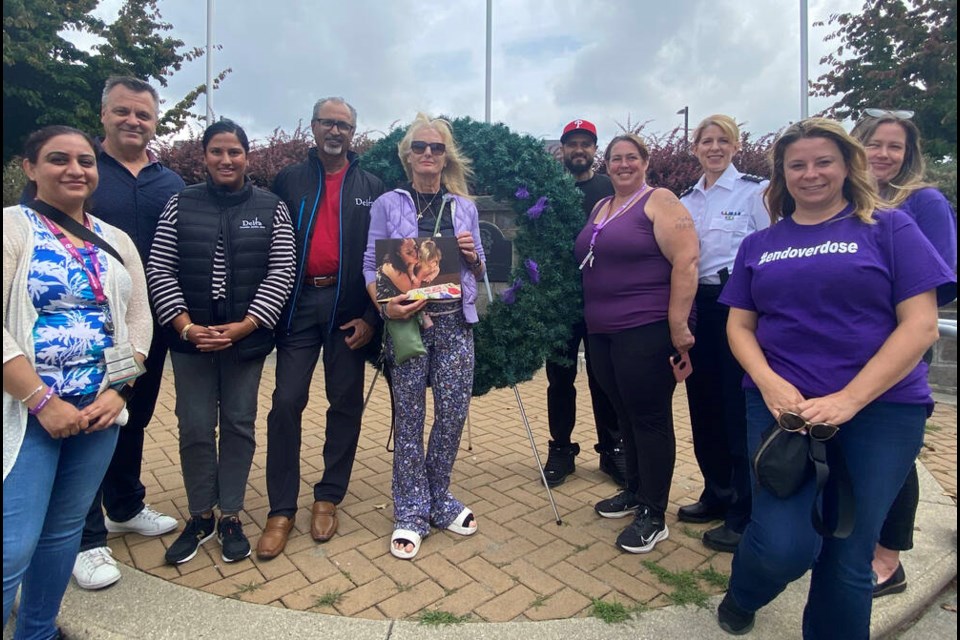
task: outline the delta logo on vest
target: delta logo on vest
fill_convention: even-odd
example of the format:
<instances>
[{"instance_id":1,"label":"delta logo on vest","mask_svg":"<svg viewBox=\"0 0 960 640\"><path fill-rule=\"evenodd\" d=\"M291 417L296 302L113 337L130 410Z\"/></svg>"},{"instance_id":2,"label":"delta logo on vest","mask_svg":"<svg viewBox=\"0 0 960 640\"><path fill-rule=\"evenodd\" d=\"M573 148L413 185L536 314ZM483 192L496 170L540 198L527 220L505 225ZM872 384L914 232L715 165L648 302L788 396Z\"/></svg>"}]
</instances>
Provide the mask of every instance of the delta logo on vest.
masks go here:
<instances>
[{"instance_id":1,"label":"delta logo on vest","mask_svg":"<svg viewBox=\"0 0 960 640\"><path fill-rule=\"evenodd\" d=\"M366 199L359 197L355 197L355 206L371 207L375 199L369 197Z\"/></svg>"},{"instance_id":2,"label":"delta logo on vest","mask_svg":"<svg viewBox=\"0 0 960 640\"><path fill-rule=\"evenodd\" d=\"M264 229L264 226L258 216L250 220L240 220L240 229Z\"/></svg>"}]
</instances>

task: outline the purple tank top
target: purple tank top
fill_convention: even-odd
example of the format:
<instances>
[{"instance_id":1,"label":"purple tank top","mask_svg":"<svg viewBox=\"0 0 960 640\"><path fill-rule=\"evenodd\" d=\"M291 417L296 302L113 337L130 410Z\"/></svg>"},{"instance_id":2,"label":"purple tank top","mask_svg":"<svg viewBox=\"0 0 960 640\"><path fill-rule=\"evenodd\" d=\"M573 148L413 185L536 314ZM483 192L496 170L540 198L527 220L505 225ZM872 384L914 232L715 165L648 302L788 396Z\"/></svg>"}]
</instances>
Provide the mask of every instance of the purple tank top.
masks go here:
<instances>
[{"instance_id":1,"label":"purple tank top","mask_svg":"<svg viewBox=\"0 0 960 640\"><path fill-rule=\"evenodd\" d=\"M619 217L609 223L598 235L593 249L594 257L592 267L588 261L581 271L583 284L584 316L589 333L613 333L667 319L672 265L661 252L654 236L653 224L644 211L653 189ZM588 253L593 229L593 216L575 240L575 255L579 265ZM611 198L605 198L599 206L605 206Z\"/></svg>"}]
</instances>

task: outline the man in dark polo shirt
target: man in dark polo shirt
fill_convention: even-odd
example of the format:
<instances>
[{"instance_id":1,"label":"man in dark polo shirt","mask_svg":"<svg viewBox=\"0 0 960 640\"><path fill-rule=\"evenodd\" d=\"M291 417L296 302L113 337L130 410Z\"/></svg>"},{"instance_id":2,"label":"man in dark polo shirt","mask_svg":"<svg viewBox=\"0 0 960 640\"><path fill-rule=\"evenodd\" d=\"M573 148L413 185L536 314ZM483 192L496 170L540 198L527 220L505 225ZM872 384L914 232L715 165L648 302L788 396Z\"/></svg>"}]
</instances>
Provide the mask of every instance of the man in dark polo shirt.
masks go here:
<instances>
[{"instance_id":1,"label":"man in dark polo shirt","mask_svg":"<svg viewBox=\"0 0 960 640\"><path fill-rule=\"evenodd\" d=\"M147 260L160 214L170 197L185 187L184 181L174 172L160 164L147 146L155 135L159 108L159 95L150 84L132 77L111 77L106 83L102 96L101 119L105 132L97 150L99 184L92 197L91 213L122 230L132 238L145 265ZM145 364L146 372L136 382L133 395L128 402L129 421L120 431L114 456L87 517L73 574L79 586L86 589L100 589L118 581L121 575L106 543L107 532L133 532L148 536L157 536L177 528L177 520L157 512L144 503L145 488L140 479L145 428L152 418L160 386L167 349L159 328L155 323L153 339Z\"/></svg>"},{"instance_id":2,"label":"man in dark polo shirt","mask_svg":"<svg viewBox=\"0 0 960 640\"><path fill-rule=\"evenodd\" d=\"M580 342L586 347L586 327L582 320L572 328L572 335L564 352L558 355L567 361L563 364L547 359L546 372L548 380L548 420L551 439L544 472L548 485L555 486L563 483L567 476L575 471L575 458L580 452L580 445L571 441L576 415L576 388L574 383L577 376ZM562 161L584 195L583 206L586 221L597 202L614 193L610 179L605 175L597 174L593 169L598 140L595 124L579 118L567 124L561 136ZM586 366L598 439L595 449L600 454L600 470L608 474L619 485L625 485L625 460L620 438L615 409L593 377L588 354Z\"/></svg>"},{"instance_id":3,"label":"man in dark polo shirt","mask_svg":"<svg viewBox=\"0 0 960 640\"><path fill-rule=\"evenodd\" d=\"M297 241L297 265L293 291L277 328L276 386L267 423L267 486L270 508L265 528L256 548L259 559L272 559L282 552L294 523L300 487L300 453L302 417L316 364L322 352L328 408L326 414L323 476L315 485L311 521L311 536L322 543L334 536L338 525L337 506L346 494L359 439L363 401L364 359L362 349L372 338L379 317L366 291L362 268L372 202L384 192L383 181L358 167L358 155L349 150L356 124L356 110L341 98L323 98L315 104L310 123L316 142L304 162L284 168L274 180L273 191L285 201L293 219Z\"/></svg>"}]
</instances>

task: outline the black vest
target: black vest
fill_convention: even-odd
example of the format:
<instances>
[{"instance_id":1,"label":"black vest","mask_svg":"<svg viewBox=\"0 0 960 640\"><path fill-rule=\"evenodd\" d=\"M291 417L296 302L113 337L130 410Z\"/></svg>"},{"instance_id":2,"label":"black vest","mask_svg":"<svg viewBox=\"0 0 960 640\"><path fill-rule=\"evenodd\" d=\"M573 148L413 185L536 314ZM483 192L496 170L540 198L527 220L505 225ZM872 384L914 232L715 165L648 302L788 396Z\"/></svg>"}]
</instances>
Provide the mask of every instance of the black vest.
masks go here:
<instances>
[{"instance_id":1,"label":"black vest","mask_svg":"<svg viewBox=\"0 0 960 640\"><path fill-rule=\"evenodd\" d=\"M280 200L275 195L252 186L248 180L238 192L225 192L208 181L185 188L179 195L177 226L179 266L178 279L192 322L202 325L242 321L262 281L266 277L272 236L273 219ZM274 331L260 327L235 345L242 361L266 356L274 348ZM227 277L225 301L213 301L211 292L214 256L218 238L223 237ZM168 343L173 351L197 353L196 347L191 343L180 340L179 336L169 335Z\"/></svg>"}]
</instances>

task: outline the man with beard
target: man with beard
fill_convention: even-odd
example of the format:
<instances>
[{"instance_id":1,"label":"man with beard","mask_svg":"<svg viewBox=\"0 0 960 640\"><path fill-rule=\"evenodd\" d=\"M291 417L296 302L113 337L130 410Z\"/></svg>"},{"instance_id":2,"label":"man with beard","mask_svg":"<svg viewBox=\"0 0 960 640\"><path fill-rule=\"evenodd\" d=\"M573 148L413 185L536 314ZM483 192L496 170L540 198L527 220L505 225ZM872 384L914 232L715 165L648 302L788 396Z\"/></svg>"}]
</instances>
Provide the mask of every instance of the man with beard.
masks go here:
<instances>
[{"instance_id":1,"label":"man with beard","mask_svg":"<svg viewBox=\"0 0 960 640\"><path fill-rule=\"evenodd\" d=\"M382 181L358 166L358 155L349 150L356 125L356 110L340 97L321 98L313 108L311 127L317 146L309 150L306 161L284 168L276 177L272 190L285 201L296 227L297 260L294 287L277 328L276 385L267 422L267 488L270 506L267 522L256 549L259 559L271 559L282 553L294 524L300 485L300 453L302 414L306 406L313 373L322 351L328 409L326 413L323 476L314 488L310 535L321 543L333 537L338 527L337 506L345 497L359 439L363 401L364 359L362 349L372 338L378 314L367 294L362 268L373 201L385 191Z\"/></svg>"},{"instance_id":2,"label":"man with beard","mask_svg":"<svg viewBox=\"0 0 960 640\"><path fill-rule=\"evenodd\" d=\"M586 347L586 329L582 318L572 329L571 338L563 352L554 355L559 362L548 360L546 364L548 383L548 420L551 437L547 463L543 470L550 487L562 484L568 475L575 471L575 458L580 452L580 444L571 442L576 413L576 393L575 380L577 375L580 342ZM561 138L562 160L566 169L570 172L584 196L583 207L585 218L589 216L598 201L614 193L609 177L593 171L598 139L595 124L578 118L565 126ZM595 450L600 454L600 470L608 474L619 485L625 485L625 461L614 408L593 377L587 352L586 365L598 440Z\"/></svg>"}]
</instances>

